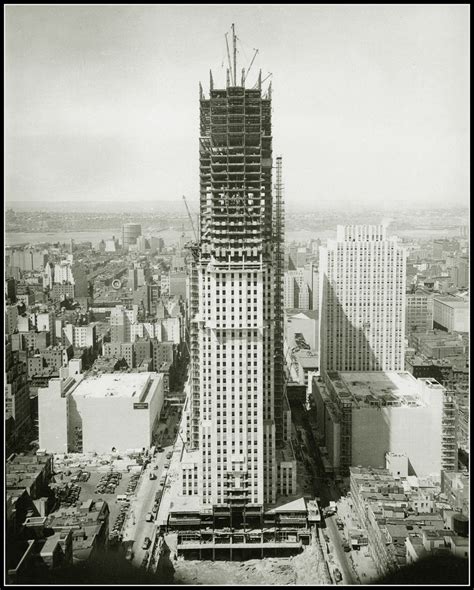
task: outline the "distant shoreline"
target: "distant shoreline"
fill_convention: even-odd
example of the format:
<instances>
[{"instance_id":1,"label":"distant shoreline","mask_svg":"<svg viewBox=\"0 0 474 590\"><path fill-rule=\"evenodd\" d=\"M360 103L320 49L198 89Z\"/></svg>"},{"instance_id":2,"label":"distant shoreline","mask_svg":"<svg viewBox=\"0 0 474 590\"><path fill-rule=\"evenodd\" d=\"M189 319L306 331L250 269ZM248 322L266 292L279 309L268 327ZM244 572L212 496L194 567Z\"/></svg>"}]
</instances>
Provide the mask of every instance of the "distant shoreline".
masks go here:
<instances>
[{"instance_id":1,"label":"distant shoreline","mask_svg":"<svg viewBox=\"0 0 474 590\"><path fill-rule=\"evenodd\" d=\"M94 246L102 240L110 240L113 236L120 238L122 229L99 229L97 230L77 230L69 232L13 232L15 231L5 232L5 246L13 246L28 243L34 244L45 243L66 243L72 239L77 242L90 241ZM389 226L388 235L395 235L401 238L426 239L443 238L455 238L460 236L458 227L448 227L443 230L438 228L432 229L426 228L399 230L395 229L391 231ZM286 242L303 242L317 239L324 240L336 237L336 226L330 229L302 230L291 230L286 232ZM154 235L164 239L165 246L177 244L183 233L182 229L170 229L160 230L156 228L144 228L144 236ZM192 232L188 230L184 232L187 239L192 240Z\"/></svg>"}]
</instances>

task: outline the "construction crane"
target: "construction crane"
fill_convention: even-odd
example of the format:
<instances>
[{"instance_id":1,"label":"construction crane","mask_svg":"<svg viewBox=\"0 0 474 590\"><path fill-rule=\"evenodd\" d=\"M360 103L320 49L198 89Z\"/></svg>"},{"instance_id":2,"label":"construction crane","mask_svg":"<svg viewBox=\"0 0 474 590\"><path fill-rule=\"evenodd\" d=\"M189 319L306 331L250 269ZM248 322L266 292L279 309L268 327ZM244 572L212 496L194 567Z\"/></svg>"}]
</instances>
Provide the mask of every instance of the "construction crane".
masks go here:
<instances>
[{"instance_id":1,"label":"construction crane","mask_svg":"<svg viewBox=\"0 0 474 590\"><path fill-rule=\"evenodd\" d=\"M233 22L232 24L232 28L233 48L233 62L234 82L234 86L238 85L237 84L236 74L237 72L237 64L236 55L237 51L236 42L235 27Z\"/></svg>"},{"instance_id":2,"label":"construction crane","mask_svg":"<svg viewBox=\"0 0 474 590\"><path fill-rule=\"evenodd\" d=\"M257 55L259 50L258 49L254 49L255 52L248 68L245 74L244 75L244 83L247 78L254 61Z\"/></svg>"},{"instance_id":3,"label":"construction crane","mask_svg":"<svg viewBox=\"0 0 474 590\"><path fill-rule=\"evenodd\" d=\"M191 224L195 239L197 243L198 239L197 235L193 221L192 216L189 209L186 199L186 198L183 194L183 198L185 205Z\"/></svg>"},{"instance_id":4,"label":"construction crane","mask_svg":"<svg viewBox=\"0 0 474 590\"><path fill-rule=\"evenodd\" d=\"M227 53L229 68L231 74L232 80L233 78L232 63L231 61L229 48L227 35L229 34L227 32L225 35L226 43ZM228 84L229 86L229 83Z\"/></svg>"}]
</instances>

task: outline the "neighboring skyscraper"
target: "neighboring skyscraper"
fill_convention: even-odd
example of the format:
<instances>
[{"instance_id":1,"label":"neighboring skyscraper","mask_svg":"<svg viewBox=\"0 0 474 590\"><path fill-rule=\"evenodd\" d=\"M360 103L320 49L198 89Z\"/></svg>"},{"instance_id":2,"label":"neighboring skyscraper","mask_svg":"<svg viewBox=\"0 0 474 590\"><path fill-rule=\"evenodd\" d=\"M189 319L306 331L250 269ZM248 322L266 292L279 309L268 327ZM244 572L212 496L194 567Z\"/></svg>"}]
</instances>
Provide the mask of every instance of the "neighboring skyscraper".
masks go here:
<instances>
[{"instance_id":1,"label":"neighboring skyscraper","mask_svg":"<svg viewBox=\"0 0 474 590\"><path fill-rule=\"evenodd\" d=\"M320 248L320 340L321 368L323 375L328 371L370 371L374 370L395 371L404 370L405 298L406 268L406 253L399 245L395 237L387 238L385 226L364 226L338 226L336 240L328 240L327 248Z\"/></svg>"},{"instance_id":2,"label":"neighboring skyscraper","mask_svg":"<svg viewBox=\"0 0 474 590\"><path fill-rule=\"evenodd\" d=\"M5 350L4 397L5 419L13 418L14 424L12 435L12 440L30 425L31 415L29 393L29 386L27 382L28 374L26 364L21 358L21 353L17 350L13 350L11 340L11 336L8 336L6 341ZM9 334L5 330L5 335Z\"/></svg>"},{"instance_id":3,"label":"neighboring skyscraper","mask_svg":"<svg viewBox=\"0 0 474 590\"><path fill-rule=\"evenodd\" d=\"M131 325L137 323L138 313L138 306L133 304L132 309L126 309L122 306L117 306L111 310L110 318L111 338L111 342L120 342L122 343L130 341L131 333Z\"/></svg>"},{"instance_id":4,"label":"neighboring skyscraper","mask_svg":"<svg viewBox=\"0 0 474 590\"><path fill-rule=\"evenodd\" d=\"M297 280L298 275L299 277L299 271L293 270L285 272L284 277L284 308L291 309L298 308L299 298L299 286Z\"/></svg>"},{"instance_id":5,"label":"neighboring skyscraper","mask_svg":"<svg viewBox=\"0 0 474 590\"><path fill-rule=\"evenodd\" d=\"M137 239L142 233L141 229L141 225L136 223L127 223L123 225L122 236L122 247L127 250L130 245L134 245L137 243Z\"/></svg>"},{"instance_id":6,"label":"neighboring skyscraper","mask_svg":"<svg viewBox=\"0 0 474 590\"><path fill-rule=\"evenodd\" d=\"M54 283L65 284L74 284L74 278L72 272L72 262L69 260L64 260L59 263L55 264L54 271Z\"/></svg>"},{"instance_id":7,"label":"neighboring skyscraper","mask_svg":"<svg viewBox=\"0 0 474 590\"><path fill-rule=\"evenodd\" d=\"M134 267L130 267L128 273L128 288L134 291L137 289L138 285L137 274L137 269Z\"/></svg>"},{"instance_id":8,"label":"neighboring skyscraper","mask_svg":"<svg viewBox=\"0 0 474 590\"><path fill-rule=\"evenodd\" d=\"M418 290L406 294L406 323L405 328L407 336L411 332L416 330L423 331L428 331L433 329L433 293L430 292L424 289L416 289Z\"/></svg>"},{"instance_id":9,"label":"neighboring skyscraper","mask_svg":"<svg viewBox=\"0 0 474 590\"><path fill-rule=\"evenodd\" d=\"M47 262L45 265L43 273L43 288L47 288L51 289L53 288L54 280L54 272L55 266L51 262Z\"/></svg>"},{"instance_id":10,"label":"neighboring skyscraper","mask_svg":"<svg viewBox=\"0 0 474 590\"><path fill-rule=\"evenodd\" d=\"M283 258L282 243L281 159L277 164L276 201L272 197L271 91L262 94L260 76L255 89L245 88L244 74L240 86L236 80L234 70L225 89L214 89L211 73L209 98L205 98L201 87L200 104L200 240L192 250L193 260L190 270L191 356L192 389L189 440L191 448L200 448L200 479L198 492L204 505L226 504L237 509L248 504L273 503L276 498L279 472L282 479L294 481L295 463L287 463L278 471L277 448L284 445L283 418L284 385L282 316L283 296L282 274Z\"/></svg>"},{"instance_id":11,"label":"neighboring skyscraper","mask_svg":"<svg viewBox=\"0 0 474 590\"><path fill-rule=\"evenodd\" d=\"M15 278L11 277L5 277L5 295L7 299L7 304L15 304L17 300L17 287Z\"/></svg>"},{"instance_id":12,"label":"neighboring skyscraper","mask_svg":"<svg viewBox=\"0 0 474 590\"><path fill-rule=\"evenodd\" d=\"M319 277L318 270L313 262L309 262L305 267L294 270L289 270L284 273L284 308L296 308L306 310L315 310L319 308Z\"/></svg>"},{"instance_id":13,"label":"neighboring skyscraper","mask_svg":"<svg viewBox=\"0 0 474 590\"><path fill-rule=\"evenodd\" d=\"M14 333L17 329L18 325L18 307L15 305L5 305L5 334L10 335Z\"/></svg>"}]
</instances>

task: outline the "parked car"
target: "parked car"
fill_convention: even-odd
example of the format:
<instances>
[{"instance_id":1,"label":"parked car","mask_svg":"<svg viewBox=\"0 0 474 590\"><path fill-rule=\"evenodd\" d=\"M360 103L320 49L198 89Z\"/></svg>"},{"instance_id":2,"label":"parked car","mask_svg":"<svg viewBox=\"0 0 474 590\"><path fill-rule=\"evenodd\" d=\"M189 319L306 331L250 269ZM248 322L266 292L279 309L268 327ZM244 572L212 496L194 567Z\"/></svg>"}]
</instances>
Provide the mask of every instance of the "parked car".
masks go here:
<instances>
[{"instance_id":1,"label":"parked car","mask_svg":"<svg viewBox=\"0 0 474 590\"><path fill-rule=\"evenodd\" d=\"M330 507L323 509L323 515L326 517L332 516L337 512L332 508L328 508Z\"/></svg>"},{"instance_id":2,"label":"parked car","mask_svg":"<svg viewBox=\"0 0 474 590\"><path fill-rule=\"evenodd\" d=\"M157 478L156 474L152 473L149 474L149 479L152 480L156 480Z\"/></svg>"},{"instance_id":3,"label":"parked car","mask_svg":"<svg viewBox=\"0 0 474 590\"><path fill-rule=\"evenodd\" d=\"M146 516L145 520L148 522L152 522L153 520L153 514L150 512L146 514Z\"/></svg>"},{"instance_id":4,"label":"parked car","mask_svg":"<svg viewBox=\"0 0 474 590\"><path fill-rule=\"evenodd\" d=\"M149 537L145 537L142 547L143 550L147 550L150 547L151 543L151 539Z\"/></svg>"},{"instance_id":5,"label":"parked car","mask_svg":"<svg viewBox=\"0 0 474 590\"><path fill-rule=\"evenodd\" d=\"M336 582L340 582L342 579L342 575L339 569L337 567L334 571L334 577Z\"/></svg>"}]
</instances>

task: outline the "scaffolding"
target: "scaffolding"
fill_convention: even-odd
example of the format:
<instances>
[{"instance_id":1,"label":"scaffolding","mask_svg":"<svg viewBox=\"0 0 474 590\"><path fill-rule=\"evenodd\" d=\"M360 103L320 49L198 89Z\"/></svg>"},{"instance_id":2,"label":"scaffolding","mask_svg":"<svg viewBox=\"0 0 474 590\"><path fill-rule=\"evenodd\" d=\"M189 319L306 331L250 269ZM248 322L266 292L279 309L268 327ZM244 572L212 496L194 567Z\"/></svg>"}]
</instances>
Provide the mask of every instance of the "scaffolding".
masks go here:
<instances>
[{"instance_id":1,"label":"scaffolding","mask_svg":"<svg viewBox=\"0 0 474 590\"><path fill-rule=\"evenodd\" d=\"M458 453L457 436L457 427L456 410L454 396L448 392L444 392L443 403L442 427L441 458L443 471L455 471L457 468L457 457Z\"/></svg>"},{"instance_id":2,"label":"scaffolding","mask_svg":"<svg viewBox=\"0 0 474 590\"><path fill-rule=\"evenodd\" d=\"M218 261L238 259L240 250L246 250L248 259L248 250L261 249L265 241L270 241L272 237L271 150L271 108L269 99L262 98L260 90L232 87L217 90L212 88L208 100L201 94L200 182L201 230L202 241L211 245L210 253Z\"/></svg>"},{"instance_id":3,"label":"scaffolding","mask_svg":"<svg viewBox=\"0 0 474 590\"><path fill-rule=\"evenodd\" d=\"M170 513L166 529L177 534L177 552L186 558L215 560L219 559L238 560L299 553L305 545L309 545L311 534L311 527L317 526L317 523L309 523L307 510L279 514L264 512L262 505L248 505L239 507L233 506L215 506L207 513Z\"/></svg>"},{"instance_id":4,"label":"scaffolding","mask_svg":"<svg viewBox=\"0 0 474 590\"><path fill-rule=\"evenodd\" d=\"M200 393L199 335L199 329L197 319L199 307L199 274L198 267L199 251L198 244L190 244L189 248L191 252L191 258L189 268L189 292L188 296L189 304L189 332L190 372L190 389L191 395L189 430L187 433L187 439L190 450L197 449L199 445Z\"/></svg>"},{"instance_id":5,"label":"scaffolding","mask_svg":"<svg viewBox=\"0 0 474 590\"><path fill-rule=\"evenodd\" d=\"M274 211L274 236L273 240L275 245L275 291L274 308L275 312L274 327L275 333L274 356L274 381L275 385L274 398L274 404L276 435L276 448L282 448L284 444L283 429L283 401L286 389L284 363L283 330L283 279L284 257L284 209L282 175L282 159L280 155L276 160L275 206Z\"/></svg>"}]
</instances>

